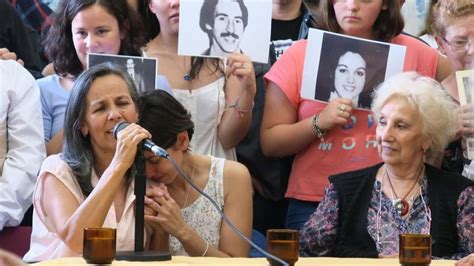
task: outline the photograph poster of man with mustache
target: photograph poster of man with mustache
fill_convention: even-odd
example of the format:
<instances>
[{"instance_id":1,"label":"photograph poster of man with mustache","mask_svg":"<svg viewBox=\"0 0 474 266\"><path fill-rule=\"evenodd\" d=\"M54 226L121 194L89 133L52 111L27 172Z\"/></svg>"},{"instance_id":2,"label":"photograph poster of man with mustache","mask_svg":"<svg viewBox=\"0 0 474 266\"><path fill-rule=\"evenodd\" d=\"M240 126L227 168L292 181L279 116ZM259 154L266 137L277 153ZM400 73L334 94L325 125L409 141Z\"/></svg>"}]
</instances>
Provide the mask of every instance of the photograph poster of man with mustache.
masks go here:
<instances>
[{"instance_id":1,"label":"photograph poster of man with mustache","mask_svg":"<svg viewBox=\"0 0 474 266\"><path fill-rule=\"evenodd\" d=\"M180 16L179 33L178 54L183 55L214 57L222 58L234 53L242 53L248 55L252 61L266 63L268 60L271 26L271 9L272 0L205 0L201 1L191 0L184 0L180 2Z\"/></svg>"}]
</instances>

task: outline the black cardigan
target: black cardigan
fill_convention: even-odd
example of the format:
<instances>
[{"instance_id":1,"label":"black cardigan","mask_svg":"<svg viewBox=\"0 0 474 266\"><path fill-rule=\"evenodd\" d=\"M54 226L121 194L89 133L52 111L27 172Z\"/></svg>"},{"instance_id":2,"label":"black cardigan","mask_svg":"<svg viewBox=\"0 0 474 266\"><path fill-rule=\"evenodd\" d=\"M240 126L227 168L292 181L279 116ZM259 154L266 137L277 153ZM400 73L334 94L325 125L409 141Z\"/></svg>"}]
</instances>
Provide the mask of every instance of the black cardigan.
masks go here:
<instances>
[{"instance_id":1,"label":"black cardigan","mask_svg":"<svg viewBox=\"0 0 474 266\"><path fill-rule=\"evenodd\" d=\"M375 243L367 231L367 220L368 210L377 171L383 164L378 164L368 168L336 175L329 178L334 185L338 195L339 207L339 226L333 255L339 257L365 257L374 258L378 257ZM474 183L468 179L458 174L444 171L429 165L425 164L425 171L427 178L427 191L429 200L428 204L432 214L431 230L432 240L432 255L439 257L451 256L459 251L459 241L456 223L457 219L457 201L461 192Z\"/></svg>"}]
</instances>

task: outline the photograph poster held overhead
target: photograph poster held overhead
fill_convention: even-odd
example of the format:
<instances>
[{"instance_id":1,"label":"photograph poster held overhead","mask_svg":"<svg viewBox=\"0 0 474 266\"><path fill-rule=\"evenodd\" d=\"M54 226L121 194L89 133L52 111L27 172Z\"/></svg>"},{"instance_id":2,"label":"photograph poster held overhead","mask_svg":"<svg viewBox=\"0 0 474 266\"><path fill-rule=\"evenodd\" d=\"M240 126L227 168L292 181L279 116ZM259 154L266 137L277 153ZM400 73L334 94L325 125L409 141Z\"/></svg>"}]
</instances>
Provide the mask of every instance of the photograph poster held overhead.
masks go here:
<instances>
[{"instance_id":1,"label":"photograph poster held overhead","mask_svg":"<svg viewBox=\"0 0 474 266\"><path fill-rule=\"evenodd\" d=\"M135 83L136 88L138 93L141 94L147 91L156 90L156 76L158 64L156 58L148 58L132 56L112 55L106 54L102 54L88 53L88 68L102 63L109 62L117 65L124 70L131 76Z\"/></svg>"},{"instance_id":2,"label":"photograph poster held overhead","mask_svg":"<svg viewBox=\"0 0 474 266\"><path fill-rule=\"evenodd\" d=\"M212 57L225 57L232 53L243 53L250 57L253 62L268 63L271 30L272 0L180 0L180 11L178 51L179 55L199 56Z\"/></svg>"},{"instance_id":3,"label":"photograph poster held overhead","mask_svg":"<svg viewBox=\"0 0 474 266\"><path fill-rule=\"evenodd\" d=\"M474 109L474 68L469 70L462 70L456 72L456 78L460 103L462 105L469 105ZM474 134L466 138L467 152L467 158L474 161Z\"/></svg>"},{"instance_id":4,"label":"photograph poster held overhead","mask_svg":"<svg viewBox=\"0 0 474 266\"><path fill-rule=\"evenodd\" d=\"M303 74L301 97L327 102L337 98L344 98L351 99L354 108L365 109L369 110L372 102L371 96L375 87L389 77L403 70L406 48L403 46L367 40L318 30L310 29Z\"/></svg>"}]
</instances>

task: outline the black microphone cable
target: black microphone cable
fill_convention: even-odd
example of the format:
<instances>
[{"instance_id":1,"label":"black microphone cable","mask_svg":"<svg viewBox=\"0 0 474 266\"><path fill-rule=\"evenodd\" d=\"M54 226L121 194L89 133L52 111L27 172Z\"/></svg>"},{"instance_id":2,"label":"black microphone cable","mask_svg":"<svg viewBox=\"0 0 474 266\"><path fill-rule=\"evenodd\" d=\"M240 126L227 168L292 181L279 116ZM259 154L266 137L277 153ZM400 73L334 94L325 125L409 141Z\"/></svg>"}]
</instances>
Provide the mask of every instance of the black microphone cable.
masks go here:
<instances>
[{"instance_id":1,"label":"black microphone cable","mask_svg":"<svg viewBox=\"0 0 474 266\"><path fill-rule=\"evenodd\" d=\"M261 248L257 245L250 239L243 234L226 216L215 201L207 194L198 188L190 179L180 168L176 163L173 158L167 153L165 154L156 154L156 155L164 158L169 160L177 171L191 187L210 201L213 206L218 212L224 221L239 237L243 239L247 242L254 248L264 255L266 257L272 259L285 266L290 266L287 262L271 254Z\"/></svg>"}]
</instances>

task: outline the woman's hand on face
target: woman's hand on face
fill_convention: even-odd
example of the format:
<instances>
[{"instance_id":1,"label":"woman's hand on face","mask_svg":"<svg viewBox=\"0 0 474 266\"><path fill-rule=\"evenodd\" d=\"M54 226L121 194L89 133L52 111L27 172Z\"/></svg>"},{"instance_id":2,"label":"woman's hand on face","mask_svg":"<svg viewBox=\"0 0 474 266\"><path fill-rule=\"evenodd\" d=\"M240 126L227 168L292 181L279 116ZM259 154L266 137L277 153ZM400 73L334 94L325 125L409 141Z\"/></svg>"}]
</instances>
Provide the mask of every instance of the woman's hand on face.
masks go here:
<instances>
[{"instance_id":1,"label":"woman's hand on face","mask_svg":"<svg viewBox=\"0 0 474 266\"><path fill-rule=\"evenodd\" d=\"M474 266L474 253L471 254L461 259L455 263L455 266Z\"/></svg>"},{"instance_id":2,"label":"woman's hand on face","mask_svg":"<svg viewBox=\"0 0 474 266\"><path fill-rule=\"evenodd\" d=\"M117 134L117 140L115 154L111 164L119 165L124 167L127 169L131 166L134 161L138 146L141 141L148 138L151 138L151 134L147 130L136 124L132 123Z\"/></svg>"},{"instance_id":3,"label":"woman's hand on face","mask_svg":"<svg viewBox=\"0 0 474 266\"><path fill-rule=\"evenodd\" d=\"M338 125L345 125L349 123L352 111L353 110L352 105L352 101L348 99L342 98L338 98L329 102L325 108L321 112L319 115L319 126L324 130L330 129Z\"/></svg>"},{"instance_id":4,"label":"woman's hand on face","mask_svg":"<svg viewBox=\"0 0 474 266\"><path fill-rule=\"evenodd\" d=\"M147 195L145 199L145 204L158 214L156 215L145 215L145 220L159 224L162 229L167 233L176 237L180 239L179 234L182 234L187 227L185 222L182 216L180 207L169 194L166 187L167 186L159 187L147 190Z\"/></svg>"},{"instance_id":5,"label":"woman's hand on face","mask_svg":"<svg viewBox=\"0 0 474 266\"><path fill-rule=\"evenodd\" d=\"M227 61L226 76L234 75L239 81L242 89L251 95L255 95L256 91L256 85L255 74L252 62L249 57L243 54L238 54L234 53L227 57Z\"/></svg>"}]
</instances>

